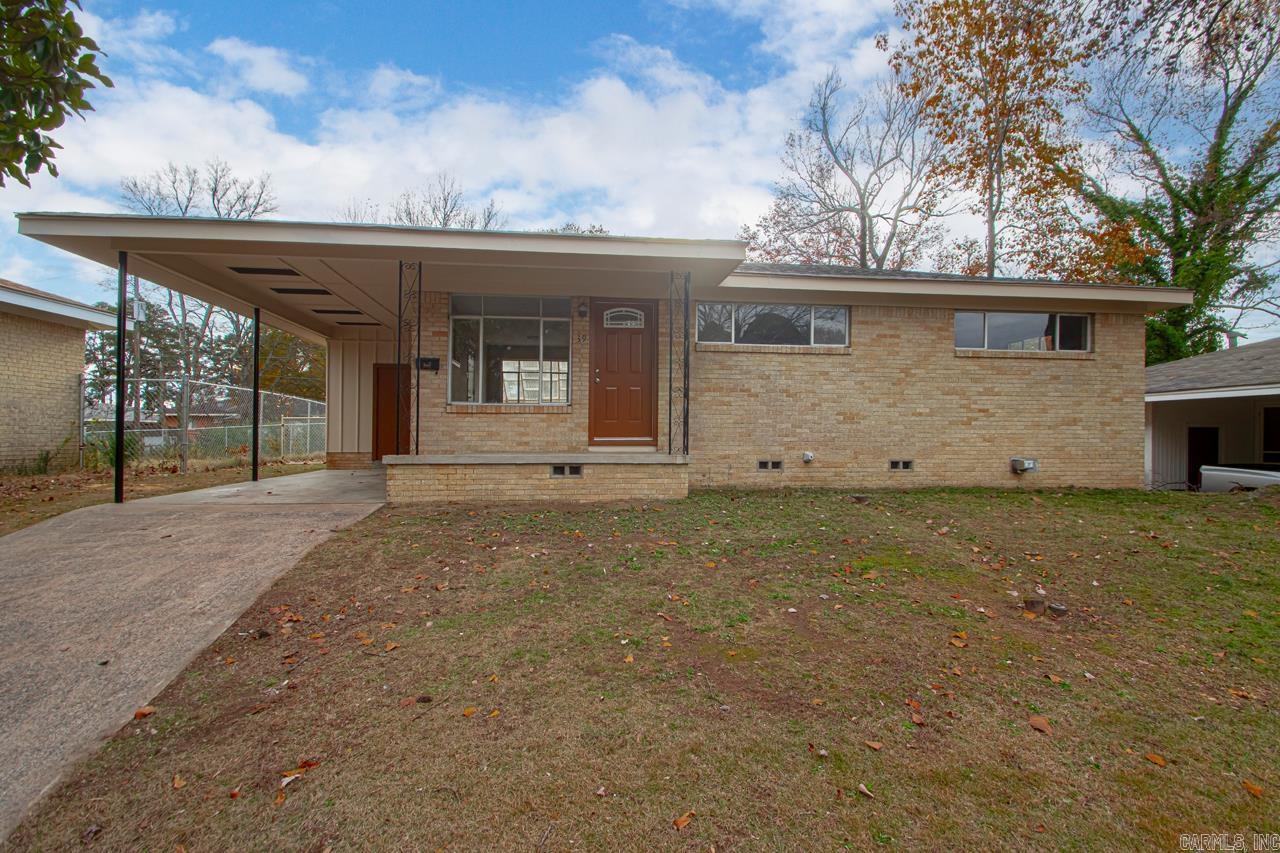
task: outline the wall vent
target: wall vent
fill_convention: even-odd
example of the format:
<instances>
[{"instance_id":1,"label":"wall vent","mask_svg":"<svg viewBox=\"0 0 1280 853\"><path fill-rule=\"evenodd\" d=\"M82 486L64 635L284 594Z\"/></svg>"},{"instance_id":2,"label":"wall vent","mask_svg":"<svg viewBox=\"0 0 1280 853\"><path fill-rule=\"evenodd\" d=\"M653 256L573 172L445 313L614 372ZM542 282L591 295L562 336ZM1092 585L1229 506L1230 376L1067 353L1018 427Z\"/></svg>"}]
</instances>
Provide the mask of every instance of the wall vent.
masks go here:
<instances>
[{"instance_id":1,"label":"wall vent","mask_svg":"<svg viewBox=\"0 0 1280 853\"><path fill-rule=\"evenodd\" d=\"M572 478L581 477L583 473L583 466L580 464L554 464L550 466L550 476L553 478Z\"/></svg>"},{"instance_id":2,"label":"wall vent","mask_svg":"<svg viewBox=\"0 0 1280 853\"><path fill-rule=\"evenodd\" d=\"M907 471L914 470L914 460L906 459L898 459L894 460L889 460L889 469L895 471Z\"/></svg>"},{"instance_id":3,"label":"wall vent","mask_svg":"<svg viewBox=\"0 0 1280 853\"><path fill-rule=\"evenodd\" d=\"M782 460L758 460L757 465L757 470L762 471L777 471L782 470L783 466Z\"/></svg>"}]
</instances>

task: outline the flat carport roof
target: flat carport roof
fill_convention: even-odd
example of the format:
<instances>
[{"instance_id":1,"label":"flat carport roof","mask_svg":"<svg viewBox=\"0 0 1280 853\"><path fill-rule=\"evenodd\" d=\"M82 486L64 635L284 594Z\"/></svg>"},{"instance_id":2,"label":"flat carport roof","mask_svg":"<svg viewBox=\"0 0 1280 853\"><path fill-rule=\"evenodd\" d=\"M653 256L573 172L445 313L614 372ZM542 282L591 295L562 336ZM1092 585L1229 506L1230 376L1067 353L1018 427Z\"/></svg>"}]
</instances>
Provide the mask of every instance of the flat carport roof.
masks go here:
<instances>
[{"instance_id":1,"label":"flat carport roof","mask_svg":"<svg viewBox=\"0 0 1280 853\"><path fill-rule=\"evenodd\" d=\"M338 337L357 326L395 327L400 262L423 263L424 287L508 293L547 286L589 295L665 295L671 271L689 272L697 285L719 285L745 258L745 243L735 240L699 240L448 229L379 225L69 213L18 213L19 233L113 268L126 251L130 273L246 316L261 308L263 322L314 341Z\"/></svg>"}]
</instances>

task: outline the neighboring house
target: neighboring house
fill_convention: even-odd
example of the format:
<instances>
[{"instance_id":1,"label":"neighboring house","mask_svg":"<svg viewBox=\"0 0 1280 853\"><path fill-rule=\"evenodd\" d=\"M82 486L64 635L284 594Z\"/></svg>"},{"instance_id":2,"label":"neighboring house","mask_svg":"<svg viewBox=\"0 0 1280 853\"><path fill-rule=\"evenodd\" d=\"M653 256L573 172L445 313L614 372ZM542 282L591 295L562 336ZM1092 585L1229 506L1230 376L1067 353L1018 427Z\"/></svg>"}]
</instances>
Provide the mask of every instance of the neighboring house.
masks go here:
<instances>
[{"instance_id":1,"label":"neighboring house","mask_svg":"<svg viewBox=\"0 0 1280 853\"><path fill-rule=\"evenodd\" d=\"M81 399L80 380L85 364L85 330L112 328L116 316L75 301L0 278L0 468L38 469L50 464L57 466L75 460L79 449L77 429Z\"/></svg>"},{"instance_id":2,"label":"neighboring house","mask_svg":"<svg viewBox=\"0 0 1280 853\"><path fill-rule=\"evenodd\" d=\"M1140 487L1143 482L1144 315L1191 301L1190 291L747 263L743 242L446 230L386 226L33 213L20 215L20 233L113 267L124 254L129 272L245 314L260 308L264 322L328 345L328 463L334 467L387 465L389 498L398 501L671 498L695 487L812 486L854 488L940 485Z\"/></svg>"},{"instance_id":3,"label":"neighboring house","mask_svg":"<svg viewBox=\"0 0 1280 853\"><path fill-rule=\"evenodd\" d=\"M1150 367L1146 371L1147 446L1146 467L1148 484L1154 488L1199 488L1201 467L1205 465L1247 465L1251 463L1280 464L1280 337Z\"/></svg>"}]
</instances>

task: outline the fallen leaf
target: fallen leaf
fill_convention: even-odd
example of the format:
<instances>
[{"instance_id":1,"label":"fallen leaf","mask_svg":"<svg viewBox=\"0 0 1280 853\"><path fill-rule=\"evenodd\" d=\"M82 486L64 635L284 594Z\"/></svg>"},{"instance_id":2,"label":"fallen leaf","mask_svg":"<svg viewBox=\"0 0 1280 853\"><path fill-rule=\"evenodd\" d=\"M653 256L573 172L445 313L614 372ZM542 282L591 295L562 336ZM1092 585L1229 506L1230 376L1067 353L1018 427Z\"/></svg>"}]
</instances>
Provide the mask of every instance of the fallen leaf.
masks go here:
<instances>
[{"instance_id":1,"label":"fallen leaf","mask_svg":"<svg viewBox=\"0 0 1280 853\"><path fill-rule=\"evenodd\" d=\"M707 561L704 566L709 569L713 569L717 567L716 562L712 561Z\"/></svg>"},{"instance_id":2,"label":"fallen leaf","mask_svg":"<svg viewBox=\"0 0 1280 853\"><path fill-rule=\"evenodd\" d=\"M882 749L883 745L881 742L866 740L868 741L863 741L865 745L874 751L878 751Z\"/></svg>"},{"instance_id":3,"label":"fallen leaf","mask_svg":"<svg viewBox=\"0 0 1280 853\"><path fill-rule=\"evenodd\" d=\"M824 706L825 700L820 698L811 698L811 704L816 707Z\"/></svg>"},{"instance_id":4,"label":"fallen leaf","mask_svg":"<svg viewBox=\"0 0 1280 853\"><path fill-rule=\"evenodd\" d=\"M500 710L495 708L488 714L488 718L495 718L500 716Z\"/></svg>"},{"instance_id":5,"label":"fallen leaf","mask_svg":"<svg viewBox=\"0 0 1280 853\"><path fill-rule=\"evenodd\" d=\"M1060 684L1064 681L1062 678L1054 674L1048 674L1047 677L1053 684Z\"/></svg>"},{"instance_id":6,"label":"fallen leaf","mask_svg":"<svg viewBox=\"0 0 1280 853\"><path fill-rule=\"evenodd\" d=\"M1167 764L1167 760L1157 753L1152 752L1146 754L1145 759L1160 767L1165 767Z\"/></svg>"},{"instance_id":7,"label":"fallen leaf","mask_svg":"<svg viewBox=\"0 0 1280 853\"><path fill-rule=\"evenodd\" d=\"M477 713L478 708L474 706L468 706L462 710L462 715L465 717L470 717Z\"/></svg>"},{"instance_id":8,"label":"fallen leaf","mask_svg":"<svg viewBox=\"0 0 1280 853\"><path fill-rule=\"evenodd\" d=\"M1052 735L1052 728L1048 719L1044 716L1036 715L1030 717L1028 721L1030 726L1034 729L1048 735Z\"/></svg>"},{"instance_id":9,"label":"fallen leaf","mask_svg":"<svg viewBox=\"0 0 1280 853\"><path fill-rule=\"evenodd\" d=\"M136 710L134 714L134 719L138 721L154 714L156 709L150 705L146 705Z\"/></svg>"},{"instance_id":10,"label":"fallen leaf","mask_svg":"<svg viewBox=\"0 0 1280 853\"><path fill-rule=\"evenodd\" d=\"M395 650L395 649L399 648L399 644L391 641L390 641L385 644L384 649L386 652L390 652Z\"/></svg>"},{"instance_id":11,"label":"fallen leaf","mask_svg":"<svg viewBox=\"0 0 1280 853\"><path fill-rule=\"evenodd\" d=\"M403 697L399 702L399 706L403 708L410 706L417 703L416 697Z\"/></svg>"},{"instance_id":12,"label":"fallen leaf","mask_svg":"<svg viewBox=\"0 0 1280 853\"><path fill-rule=\"evenodd\" d=\"M238 799L240 795L241 786L239 785L229 791L228 795L230 799Z\"/></svg>"},{"instance_id":13,"label":"fallen leaf","mask_svg":"<svg viewBox=\"0 0 1280 853\"><path fill-rule=\"evenodd\" d=\"M286 794L284 788L279 788L275 797L274 804L277 807L281 806L286 800Z\"/></svg>"},{"instance_id":14,"label":"fallen leaf","mask_svg":"<svg viewBox=\"0 0 1280 853\"><path fill-rule=\"evenodd\" d=\"M1242 780L1242 785L1249 794L1256 798L1261 798L1263 793L1262 787L1246 779L1247 780Z\"/></svg>"},{"instance_id":15,"label":"fallen leaf","mask_svg":"<svg viewBox=\"0 0 1280 853\"><path fill-rule=\"evenodd\" d=\"M949 641L950 645L959 648L963 648L967 647L967 642L957 638L953 637Z\"/></svg>"},{"instance_id":16,"label":"fallen leaf","mask_svg":"<svg viewBox=\"0 0 1280 853\"><path fill-rule=\"evenodd\" d=\"M175 774L172 779L172 787L174 790L178 790L186 786L186 781L179 776Z\"/></svg>"},{"instance_id":17,"label":"fallen leaf","mask_svg":"<svg viewBox=\"0 0 1280 853\"><path fill-rule=\"evenodd\" d=\"M911 722L918 726L925 726L925 719L921 714L917 713L911 713Z\"/></svg>"},{"instance_id":18,"label":"fallen leaf","mask_svg":"<svg viewBox=\"0 0 1280 853\"><path fill-rule=\"evenodd\" d=\"M634 663L634 658L632 654L627 654L623 660L624 663L629 664Z\"/></svg>"},{"instance_id":19,"label":"fallen leaf","mask_svg":"<svg viewBox=\"0 0 1280 853\"><path fill-rule=\"evenodd\" d=\"M673 820L673 824L677 832L681 830L690 823L690 822L696 814L692 809L679 817Z\"/></svg>"},{"instance_id":20,"label":"fallen leaf","mask_svg":"<svg viewBox=\"0 0 1280 853\"><path fill-rule=\"evenodd\" d=\"M605 786L600 786L595 792L596 797L604 797L608 794Z\"/></svg>"}]
</instances>

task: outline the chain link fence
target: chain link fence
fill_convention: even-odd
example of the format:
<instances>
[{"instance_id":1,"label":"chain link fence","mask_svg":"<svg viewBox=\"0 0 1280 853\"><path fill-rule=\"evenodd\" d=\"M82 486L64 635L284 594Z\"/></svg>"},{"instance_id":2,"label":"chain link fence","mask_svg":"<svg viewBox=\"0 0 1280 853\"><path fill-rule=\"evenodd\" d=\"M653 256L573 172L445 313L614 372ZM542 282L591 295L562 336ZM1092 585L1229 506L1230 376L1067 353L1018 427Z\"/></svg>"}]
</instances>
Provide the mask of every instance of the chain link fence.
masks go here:
<instances>
[{"instance_id":1,"label":"chain link fence","mask_svg":"<svg viewBox=\"0 0 1280 853\"><path fill-rule=\"evenodd\" d=\"M231 460L243 460L249 456L252 432L252 389L202 381L183 377L178 379L126 379L125 384L125 459L132 464L173 464L184 472L192 461L210 464ZM265 461L323 458L326 448L326 403L275 392L260 392L261 407L259 433L260 457ZM114 458L116 389L114 380L87 377L82 379L81 466L90 468L110 466Z\"/></svg>"}]
</instances>

